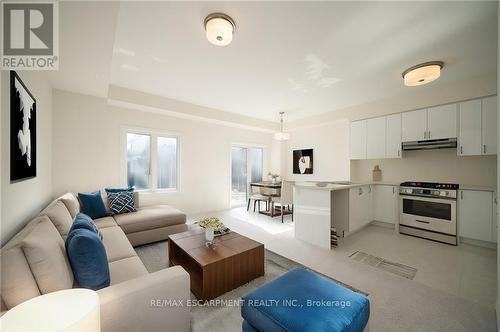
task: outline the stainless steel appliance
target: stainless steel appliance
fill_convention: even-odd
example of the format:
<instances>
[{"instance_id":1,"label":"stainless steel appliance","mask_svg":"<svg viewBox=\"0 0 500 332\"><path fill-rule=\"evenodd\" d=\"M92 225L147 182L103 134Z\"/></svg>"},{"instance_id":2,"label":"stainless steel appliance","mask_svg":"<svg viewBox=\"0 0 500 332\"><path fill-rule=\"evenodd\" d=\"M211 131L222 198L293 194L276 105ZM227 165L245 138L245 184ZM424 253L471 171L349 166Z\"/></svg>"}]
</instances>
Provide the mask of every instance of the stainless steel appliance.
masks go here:
<instances>
[{"instance_id":1,"label":"stainless steel appliance","mask_svg":"<svg viewBox=\"0 0 500 332\"><path fill-rule=\"evenodd\" d=\"M457 196L458 184L423 182L403 182L400 186L400 212L399 233L424 238L453 245L457 245Z\"/></svg>"},{"instance_id":2,"label":"stainless steel appliance","mask_svg":"<svg viewBox=\"0 0 500 332\"><path fill-rule=\"evenodd\" d=\"M457 148L457 138L449 138L445 139L439 139L427 140L408 142L402 142L402 148L404 151L419 150L441 149L446 148Z\"/></svg>"}]
</instances>

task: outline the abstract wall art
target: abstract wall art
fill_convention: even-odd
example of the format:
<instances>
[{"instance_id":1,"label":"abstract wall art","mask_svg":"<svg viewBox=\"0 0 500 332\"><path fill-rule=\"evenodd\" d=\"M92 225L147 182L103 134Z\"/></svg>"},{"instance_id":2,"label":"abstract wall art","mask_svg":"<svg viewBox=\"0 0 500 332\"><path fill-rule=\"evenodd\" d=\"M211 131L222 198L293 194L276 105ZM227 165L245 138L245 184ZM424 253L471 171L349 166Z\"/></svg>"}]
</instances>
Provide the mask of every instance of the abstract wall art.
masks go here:
<instances>
[{"instance_id":1,"label":"abstract wall art","mask_svg":"<svg viewBox=\"0 0 500 332\"><path fill-rule=\"evenodd\" d=\"M36 177L37 172L36 143L37 136L36 131L36 100L22 81L15 71L11 71L10 78L10 178L11 182L17 181L29 178Z\"/></svg>"},{"instance_id":2,"label":"abstract wall art","mask_svg":"<svg viewBox=\"0 0 500 332\"><path fill-rule=\"evenodd\" d=\"M313 149L305 149L301 150L293 150L293 174L313 174Z\"/></svg>"}]
</instances>

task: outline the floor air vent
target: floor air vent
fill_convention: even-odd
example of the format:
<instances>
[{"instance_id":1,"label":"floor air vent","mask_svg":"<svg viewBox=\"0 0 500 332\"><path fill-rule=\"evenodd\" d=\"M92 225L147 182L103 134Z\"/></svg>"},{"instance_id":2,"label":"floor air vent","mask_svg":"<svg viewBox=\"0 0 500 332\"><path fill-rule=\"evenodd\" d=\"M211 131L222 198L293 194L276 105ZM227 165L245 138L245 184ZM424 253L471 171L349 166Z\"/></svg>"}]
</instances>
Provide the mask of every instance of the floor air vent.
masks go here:
<instances>
[{"instance_id":1,"label":"floor air vent","mask_svg":"<svg viewBox=\"0 0 500 332\"><path fill-rule=\"evenodd\" d=\"M384 259L376 256L371 255L361 251L357 251L352 254L349 257L356 261L364 263L368 265L373 266L379 269L387 271L397 275L408 279L413 280L417 272L417 269L406 265L393 262Z\"/></svg>"}]
</instances>

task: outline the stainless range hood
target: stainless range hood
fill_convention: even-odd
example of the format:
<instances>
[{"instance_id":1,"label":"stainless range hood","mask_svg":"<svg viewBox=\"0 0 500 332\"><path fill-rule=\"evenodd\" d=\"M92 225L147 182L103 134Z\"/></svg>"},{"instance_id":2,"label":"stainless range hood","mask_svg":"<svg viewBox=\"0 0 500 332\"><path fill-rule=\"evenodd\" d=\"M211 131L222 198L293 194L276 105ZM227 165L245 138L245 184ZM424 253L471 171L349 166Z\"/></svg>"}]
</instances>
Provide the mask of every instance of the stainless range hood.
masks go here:
<instances>
[{"instance_id":1,"label":"stainless range hood","mask_svg":"<svg viewBox=\"0 0 500 332\"><path fill-rule=\"evenodd\" d=\"M444 149L443 148L457 148L457 138L449 138L447 139L440 139L420 141L406 142L402 142L402 148L404 151L417 150Z\"/></svg>"}]
</instances>

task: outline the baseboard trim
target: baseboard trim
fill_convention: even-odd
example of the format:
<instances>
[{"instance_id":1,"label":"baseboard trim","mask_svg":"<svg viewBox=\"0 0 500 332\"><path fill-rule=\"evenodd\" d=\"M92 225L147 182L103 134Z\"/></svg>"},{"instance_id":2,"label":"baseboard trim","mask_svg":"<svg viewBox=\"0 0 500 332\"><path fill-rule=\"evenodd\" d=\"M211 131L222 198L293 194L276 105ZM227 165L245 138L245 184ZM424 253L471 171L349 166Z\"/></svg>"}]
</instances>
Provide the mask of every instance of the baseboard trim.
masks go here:
<instances>
[{"instance_id":1,"label":"baseboard trim","mask_svg":"<svg viewBox=\"0 0 500 332\"><path fill-rule=\"evenodd\" d=\"M391 223L378 221L377 220L373 220L370 224L375 226L387 228L395 230L396 229L396 225Z\"/></svg>"},{"instance_id":2,"label":"baseboard trim","mask_svg":"<svg viewBox=\"0 0 500 332\"><path fill-rule=\"evenodd\" d=\"M462 237L459 237L459 243L462 243L471 245L478 246L490 249L492 249L496 250L497 248L497 243L479 240Z\"/></svg>"}]
</instances>

